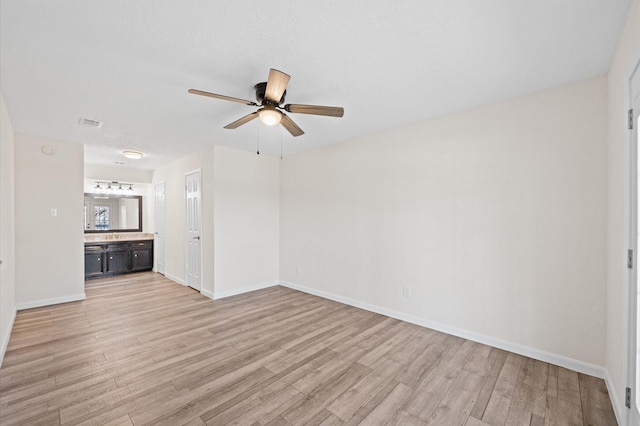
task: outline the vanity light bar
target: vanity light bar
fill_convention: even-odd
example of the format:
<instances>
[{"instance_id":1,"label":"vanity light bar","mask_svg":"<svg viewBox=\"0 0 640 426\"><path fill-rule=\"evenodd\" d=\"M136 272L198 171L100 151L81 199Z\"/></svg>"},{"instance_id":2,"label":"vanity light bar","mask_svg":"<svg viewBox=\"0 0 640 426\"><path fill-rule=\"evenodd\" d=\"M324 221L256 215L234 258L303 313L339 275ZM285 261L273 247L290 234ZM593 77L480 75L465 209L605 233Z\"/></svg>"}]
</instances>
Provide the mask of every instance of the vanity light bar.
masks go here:
<instances>
[{"instance_id":1,"label":"vanity light bar","mask_svg":"<svg viewBox=\"0 0 640 426\"><path fill-rule=\"evenodd\" d=\"M118 190L122 190L133 191L133 184L115 181L109 181L111 182L103 181L96 181L95 189ZM128 188L124 187L128 186Z\"/></svg>"}]
</instances>

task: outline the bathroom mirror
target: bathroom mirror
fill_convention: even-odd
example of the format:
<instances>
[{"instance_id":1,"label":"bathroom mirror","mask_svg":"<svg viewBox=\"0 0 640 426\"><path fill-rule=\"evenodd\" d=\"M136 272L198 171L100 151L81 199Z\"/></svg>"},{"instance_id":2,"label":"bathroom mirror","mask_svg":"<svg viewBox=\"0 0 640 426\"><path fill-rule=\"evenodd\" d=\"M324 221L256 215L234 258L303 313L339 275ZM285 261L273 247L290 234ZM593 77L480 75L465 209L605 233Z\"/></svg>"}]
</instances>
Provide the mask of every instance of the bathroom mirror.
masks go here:
<instances>
[{"instance_id":1,"label":"bathroom mirror","mask_svg":"<svg viewBox=\"0 0 640 426\"><path fill-rule=\"evenodd\" d=\"M85 233L128 232L142 232L142 196L124 195L106 194L84 193L84 227Z\"/></svg>"}]
</instances>

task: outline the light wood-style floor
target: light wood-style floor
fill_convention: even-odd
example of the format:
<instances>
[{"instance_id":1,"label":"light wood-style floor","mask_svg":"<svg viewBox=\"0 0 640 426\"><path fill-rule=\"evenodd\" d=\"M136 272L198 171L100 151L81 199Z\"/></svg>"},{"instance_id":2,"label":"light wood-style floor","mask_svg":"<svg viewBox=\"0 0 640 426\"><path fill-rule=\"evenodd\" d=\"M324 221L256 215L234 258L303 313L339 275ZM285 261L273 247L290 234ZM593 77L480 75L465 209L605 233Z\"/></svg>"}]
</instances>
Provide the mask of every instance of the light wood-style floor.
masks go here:
<instances>
[{"instance_id":1,"label":"light wood-style floor","mask_svg":"<svg viewBox=\"0 0 640 426\"><path fill-rule=\"evenodd\" d=\"M132 425L150 424L159 425L290 425L394 424L405 425L616 425L614 415L603 380L473 342L278 286L214 302L153 272L87 282L87 301L19 311L0 373L0 425Z\"/></svg>"}]
</instances>

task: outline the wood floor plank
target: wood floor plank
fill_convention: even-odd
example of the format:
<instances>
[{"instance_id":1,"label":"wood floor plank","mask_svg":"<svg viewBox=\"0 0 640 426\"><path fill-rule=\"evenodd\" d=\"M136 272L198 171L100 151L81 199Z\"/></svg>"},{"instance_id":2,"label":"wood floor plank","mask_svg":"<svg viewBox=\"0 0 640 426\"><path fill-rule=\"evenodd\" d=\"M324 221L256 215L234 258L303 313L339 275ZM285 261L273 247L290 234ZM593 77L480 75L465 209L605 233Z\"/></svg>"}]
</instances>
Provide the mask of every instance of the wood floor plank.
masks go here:
<instances>
[{"instance_id":1,"label":"wood floor plank","mask_svg":"<svg viewBox=\"0 0 640 426\"><path fill-rule=\"evenodd\" d=\"M464 426L491 426L490 424L482 421L472 416L469 416L464 424Z\"/></svg>"},{"instance_id":2,"label":"wood floor plank","mask_svg":"<svg viewBox=\"0 0 640 426\"><path fill-rule=\"evenodd\" d=\"M463 368L445 396L435 410L427 422L427 424L463 424L473 407L475 400L475 396L479 393L484 381L484 376L464 369Z\"/></svg>"},{"instance_id":3,"label":"wood floor plank","mask_svg":"<svg viewBox=\"0 0 640 426\"><path fill-rule=\"evenodd\" d=\"M545 423L549 426L559 426L563 425L570 426L578 426L584 424L582 413L582 408L580 404L576 404L557 398L547 396L547 411L545 417L549 420Z\"/></svg>"},{"instance_id":4,"label":"wood floor plank","mask_svg":"<svg viewBox=\"0 0 640 426\"><path fill-rule=\"evenodd\" d=\"M482 418L489 402L494 388L507 357L507 352L494 348L493 347L488 357L488 362L486 376L485 380L469 415L479 420Z\"/></svg>"},{"instance_id":5,"label":"wood floor plank","mask_svg":"<svg viewBox=\"0 0 640 426\"><path fill-rule=\"evenodd\" d=\"M399 425L454 424L478 426L514 424L541 425L616 425L604 381L545 363L294 290L276 286L215 301L152 272L88 281L85 287L87 298L83 301L18 311L0 374L0 425L192 425L323 425L394 424Z\"/></svg>"},{"instance_id":6,"label":"wood floor plank","mask_svg":"<svg viewBox=\"0 0 640 426\"><path fill-rule=\"evenodd\" d=\"M379 389L383 387L397 376L402 369L403 365L389 358L378 364L375 370L370 371L363 379L359 381L352 386L345 392L337 398L328 406L328 410L340 418L344 421L349 421L360 408L365 405L372 399Z\"/></svg>"},{"instance_id":7,"label":"wood floor plank","mask_svg":"<svg viewBox=\"0 0 640 426\"><path fill-rule=\"evenodd\" d=\"M313 394L281 415L289 424L304 425L308 424L319 415L323 415L326 411L327 417L333 413L326 409L332 402L369 372L370 369L355 362L350 362L346 369L342 370L328 380L324 381L322 385L313 389Z\"/></svg>"},{"instance_id":8,"label":"wood floor plank","mask_svg":"<svg viewBox=\"0 0 640 426\"><path fill-rule=\"evenodd\" d=\"M581 403L579 376L577 372L560 367L558 367L557 392L557 398L579 406Z\"/></svg>"},{"instance_id":9,"label":"wood floor plank","mask_svg":"<svg viewBox=\"0 0 640 426\"><path fill-rule=\"evenodd\" d=\"M412 393L412 390L402 383L399 383L386 398L360 422L360 425L369 425L373 426L386 424L394 417L396 413L405 403Z\"/></svg>"},{"instance_id":10,"label":"wood floor plank","mask_svg":"<svg viewBox=\"0 0 640 426\"><path fill-rule=\"evenodd\" d=\"M412 394L410 399L407 404L405 410L414 416L428 422L433 413L439 405L462 370L464 366L479 344L469 341L465 341L453 355L450 359L443 360L437 368L432 371L416 389Z\"/></svg>"},{"instance_id":11,"label":"wood floor plank","mask_svg":"<svg viewBox=\"0 0 640 426\"><path fill-rule=\"evenodd\" d=\"M513 395L524 359L522 356L509 353L506 359L481 420L492 425L504 425L509 411Z\"/></svg>"},{"instance_id":12,"label":"wood floor plank","mask_svg":"<svg viewBox=\"0 0 640 426\"><path fill-rule=\"evenodd\" d=\"M584 420L585 424L602 425L616 425L617 423L607 391L604 381L591 376L579 374L579 379Z\"/></svg>"}]
</instances>

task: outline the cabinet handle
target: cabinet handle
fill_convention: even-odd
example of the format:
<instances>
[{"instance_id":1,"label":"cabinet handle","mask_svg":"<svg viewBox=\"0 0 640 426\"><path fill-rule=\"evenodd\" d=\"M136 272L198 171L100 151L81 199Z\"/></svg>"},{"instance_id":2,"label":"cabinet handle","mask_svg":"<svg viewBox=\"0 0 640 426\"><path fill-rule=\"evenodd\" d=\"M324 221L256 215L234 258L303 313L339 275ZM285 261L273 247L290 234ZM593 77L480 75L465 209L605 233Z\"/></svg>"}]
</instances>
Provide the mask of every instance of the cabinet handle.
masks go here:
<instances>
[{"instance_id":1,"label":"cabinet handle","mask_svg":"<svg viewBox=\"0 0 640 426\"><path fill-rule=\"evenodd\" d=\"M101 259L100 258L96 259L100 261Z\"/></svg>"},{"instance_id":2,"label":"cabinet handle","mask_svg":"<svg viewBox=\"0 0 640 426\"><path fill-rule=\"evenodd\" d=\"M134 257L137 257L139 255L135 254Z\"/></svg>"},{"instance_id":3,"label":"cabinet handle","mask_svg":"<svg viewBox=\"0 0 640 426\"><path fill-rule=\"evenodd\" d=\"M114 257L110 257L110 260L114 259L112 258Z\"/></svg>"}]
</instances>

